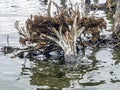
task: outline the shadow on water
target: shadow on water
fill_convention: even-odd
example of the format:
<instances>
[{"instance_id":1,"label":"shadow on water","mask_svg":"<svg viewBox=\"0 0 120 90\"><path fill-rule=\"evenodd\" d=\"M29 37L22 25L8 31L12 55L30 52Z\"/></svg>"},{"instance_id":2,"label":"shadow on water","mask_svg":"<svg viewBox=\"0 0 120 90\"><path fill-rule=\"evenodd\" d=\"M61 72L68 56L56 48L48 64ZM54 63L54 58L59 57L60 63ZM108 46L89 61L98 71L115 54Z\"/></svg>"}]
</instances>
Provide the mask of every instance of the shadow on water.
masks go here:
<instances>
[{"instance_id":1,"label":"shadow on water","mask_svg":"<svg viewBox=\"0 0 120 90\"><path fill-rule=\"evenodd\" d=\"M120 82L120 69L119 71L120 65L120 54L119 50L107 47L108 48L101 48L89 47L85 49L85 54L81 60L80 63L81 61L79 68L74 70L63 65L59 65L61 64L55 59L43 61L44 60L26 59L26 60L15 58L17 59L9 58L10 56L11 58L11 53L5 54L0 53L1 58L0 63L1 61L0 68L1 66L0 73L0 90L119 90ZM112 13L108 12L107 13L103 11L98 11L96 15L100 17L104 17L108 23L108 27L111 31L111 29L113 22ZM9 8L16 8L18 9L17 13L22 12L21 15L15 17L21 19L25 19L27 14L31 15L30 14L34 12L34 10L38 10L39 9L34 9L28 10L28 13L22 14L26 11L22 10L21 11L22 7L17 1L16 4L21 7L17 7L13 5ZM17 39L18 35L14 34L10 34L10 45L19 45L19 43L15 43L19 40ZM4 35L0 35L0 45L6 45L6 34L2 34ZM9 15L5 14L7 16L1 16L4 15L3 10L1 15L0 13L0 18L4 18L1 20L4 21L3 19L5 18L9 18L11 17L13 21L15 20L12 15L12 18L11 16L12 12L9 12ZM59 1L62 6L66 7L67 0L63 0ZM43 6L47 5L47 0L44 1L36 0L37 2L40 1L41 2ZM102 32L104 32L106 37L106 35L112 33L108 30L106 30ZM29 5L31 2L33 6L33 0L21 0L24 1L29 2ZM93 0L97 5L98 1L99 0ZM14 30L14 28L12 27L7 26L6 28L10 28ZM1 32L4 28L1 28L2 26L0 28ZM4 9L9 11L10 10L8 8ZM5 22L7 23L10 21L6 20ZM7 4L10 2L6 0ZM39 8L39 6L37 3L37 8ZM4 3L6 2L1 1L0 2ZM36 6L34 6L30 8L34 8ZM4 27L5 27L4 23L2 23ZM13 15L19 15L17 14L13 13L15 14ZM8 25L12 26L11 24ZM70 67L69 64L68 67ZM3 86L6 85L6 87ZM9 83L10 85L7 84Z\"/></svg>"}]
</instances>

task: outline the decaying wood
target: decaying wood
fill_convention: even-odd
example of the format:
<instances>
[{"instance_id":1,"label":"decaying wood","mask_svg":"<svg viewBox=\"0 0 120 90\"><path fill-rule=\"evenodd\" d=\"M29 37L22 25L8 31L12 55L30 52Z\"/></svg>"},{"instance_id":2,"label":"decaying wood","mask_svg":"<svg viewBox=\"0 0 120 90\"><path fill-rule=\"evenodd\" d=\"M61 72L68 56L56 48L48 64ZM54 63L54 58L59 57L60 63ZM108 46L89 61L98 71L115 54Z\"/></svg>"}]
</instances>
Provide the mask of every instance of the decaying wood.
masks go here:
<instances>
[{"instance_id":1,"label":"decaying wood","mask_svg":"<svg viewBox=\"0 0 120 90\"><path fill-rule=\"evenodd\" d=\"M38 15L31 16L31 17L27 19L26 24L26 28L19 28L19 25L17 21L16 24L16 28L21 36L20 39L20 43L23 45L28 45L26 46L33 45L35 50L47 48L46 47L51 44L49 43L57 44L57 47L61 48L64 52L64 54L65 60L69 62L71 57L71 56L75 58L78 57L77 44L77 40L78 38L82 38L81 36L82 34L86 35L84 37L89 34L93 35L92 36L91 38L93 42L96 42L100 37L100 33L103 28L106 28L106 23L104 19L103 18L99 18L89 17L82 16L80 13L79 6L79 4L75 3L77 4L73 5L71 3L71 7L66 9L59 7L55 2L51 1L50 2L48 5L47 15L46 16ZM50 12L50 8L51 4L55 5L55 6L57 9L57 15L56 13L53 17Z\"/></svg>"}]
</instances>

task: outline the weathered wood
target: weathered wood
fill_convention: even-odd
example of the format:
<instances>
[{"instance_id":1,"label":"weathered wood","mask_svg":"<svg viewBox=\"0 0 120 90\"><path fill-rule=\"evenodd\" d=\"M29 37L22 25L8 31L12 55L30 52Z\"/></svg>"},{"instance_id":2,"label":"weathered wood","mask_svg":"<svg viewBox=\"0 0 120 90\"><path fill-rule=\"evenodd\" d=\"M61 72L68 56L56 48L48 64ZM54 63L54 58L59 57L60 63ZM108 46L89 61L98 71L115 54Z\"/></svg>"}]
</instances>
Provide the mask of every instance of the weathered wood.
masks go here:
<instances>
[{"instance_id":1,"label":"weathered wood","mask_svg":"<svg viewBox=\"0 0 120 90\"><path fill-rule=\"evenodd\" d=\"M26 22L26 29L22 28L20 29L18 25L18 22L16 22L16 28L21 36L20 39L20 43L27 46L31 45L35 45L35 48L31 48L35 50L36 46L38 48L36 49L41 49L45 50L44 48L48 47L50 44L51 43L55 44L64 51L64 55L66 62L77 62L77 60L79 57L77 49L77 41L78 37L82 39L81 34L90 34L92 35L91 40L92 38L92 42L96 42L100 37L100 31L104 28L106 28L106 23L104 19L102 18L96 18L92 16L93 17L86 17L82 15L81 10L82 6L80 7L81 6L77 3L74 5L70 4L70 7L66 8L62 8L56 3L52 1L48 4L47 16L37 15L36 14L33 18L32 15ZM55 6L57 10L56 14L52 16L50 12L50 8L51 4L55 5ZM81 46L83 45L78 45Z\"/></svg>"}]
</instances>

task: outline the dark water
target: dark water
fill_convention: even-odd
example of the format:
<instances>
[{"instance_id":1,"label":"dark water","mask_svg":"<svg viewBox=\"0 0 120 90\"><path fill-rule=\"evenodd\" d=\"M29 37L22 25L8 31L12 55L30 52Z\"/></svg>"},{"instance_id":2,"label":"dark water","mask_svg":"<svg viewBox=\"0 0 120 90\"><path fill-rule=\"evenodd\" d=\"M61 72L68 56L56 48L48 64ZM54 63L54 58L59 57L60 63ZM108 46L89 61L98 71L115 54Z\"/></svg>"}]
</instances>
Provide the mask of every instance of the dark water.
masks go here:
<instances>
[{"instance_id":1,"label":"dark water","mask_svg":"<svg viewBox=\"0 0 120 90\"><path fill-rule=\"evenodd\" d=\"M7 55L0 52L0 90L52 90L119 90L120 84L120 53L115 50L111 48L95 48L87 47L85 51L85 56L81 59L85 63L81 63L80 70L74 71L76 70L69 70L64 67L66 66L56 64L55 65L56 61L52 62L51 61L47 62L45 62L34 60L24 59L14 58L13 55L17 53L7 54ZM9 34L9 44L12 46L16 47L20 46L18 41L19 37L14 27L14 23L16 20L20 21L20 22L23 26L25 21L30 15L31 14L36 14L40 12L43 12L47 5L46 4L48 3L38 0L4 0L0 1L0 46L7 45L7 38ZM113 20L110 16L111 14L107 13L107 14L103 11L97 11L96 14L97 17L101 17L105 18L108 23L107 28L107 30L104 30L101 34L106 37L110 35L112 26ZM61 4L65 7L69 3L65 0L55 1ZM99 1L99 3L103 2L103 0L93 0L94 1Z\"/></svg>"}]
</instances>

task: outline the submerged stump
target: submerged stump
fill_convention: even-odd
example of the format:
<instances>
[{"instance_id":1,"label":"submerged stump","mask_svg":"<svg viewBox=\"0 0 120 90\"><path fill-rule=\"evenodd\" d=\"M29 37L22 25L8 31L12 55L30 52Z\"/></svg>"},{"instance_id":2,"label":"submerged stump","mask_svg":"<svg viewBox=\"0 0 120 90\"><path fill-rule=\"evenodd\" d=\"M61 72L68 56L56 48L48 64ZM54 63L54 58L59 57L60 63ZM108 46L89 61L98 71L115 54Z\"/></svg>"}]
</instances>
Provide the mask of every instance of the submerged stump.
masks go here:
<instances>
[{"instance_id":1,"label":"submerged stump","mask_svg":"<svg viewBox=\"0 0 120 90\"><path fill-rule=\"evenodd\" d=\"M19 34L21 35L20 40L21 45L30 46L34 47L31 49L36 51L42 49L44 53L47 47L52 45L52 44L56 45L55 47L56 49L54 50L61 49L62 49L64 53L64 57L66 62L70 62L73 63L79 61L79 55L78 50L82 50L81 49L83 46L83 41L85 41L81 38L86 37L89 35L91 35L91 40L94 44L100 37L100 33L104 27L105 29L106 27L106 23L104 19L102 18L96 18L92 15L91 17L85 16L82 14L80 4L76 3L74 6L70 1L70 7L66 8L62 8L56 3L52 1L50 1L48 5L47 14L45 15L36 15L32 16L31 14L31 17L27 19L26 24L26 28L22 27L21 29L19 26L17 21L16 24L15 24ZM57 10L52 17L51 12L51 4L53 4L56 8ZM77 46L78 43L80 47ZM80 43L77 42L79 41ZM79 49L77 49L78 47Z\"/></svg>"}]
</instances>

